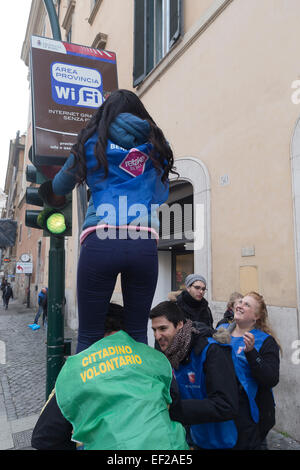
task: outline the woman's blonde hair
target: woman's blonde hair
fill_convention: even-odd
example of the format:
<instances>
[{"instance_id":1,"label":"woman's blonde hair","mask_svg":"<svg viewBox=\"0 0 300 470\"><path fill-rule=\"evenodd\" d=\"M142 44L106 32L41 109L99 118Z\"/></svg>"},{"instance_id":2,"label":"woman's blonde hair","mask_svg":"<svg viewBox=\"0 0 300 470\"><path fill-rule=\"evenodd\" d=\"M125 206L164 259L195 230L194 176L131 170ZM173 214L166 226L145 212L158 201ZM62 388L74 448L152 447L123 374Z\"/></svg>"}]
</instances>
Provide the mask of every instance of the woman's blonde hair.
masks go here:
<instances>
[{"instance_id":1,"label":"woman's blonde hair","mask_svg":"<svg viewBox=\"0 0 300 470\"><path fill-rule=\"evenodd\" d=\"M274 332L269 323L268 317L268 313L265 301L264 300L263 296L258 293L254 291L252 291L248 293L243 297L249 296L255 299L258 304L258 308L257 313L259 314L259 318L256 321L256 328L268 334L274 338L280 349L280 350L282 354L282 349L280 344Z\"/></svg>"}]
</instances>

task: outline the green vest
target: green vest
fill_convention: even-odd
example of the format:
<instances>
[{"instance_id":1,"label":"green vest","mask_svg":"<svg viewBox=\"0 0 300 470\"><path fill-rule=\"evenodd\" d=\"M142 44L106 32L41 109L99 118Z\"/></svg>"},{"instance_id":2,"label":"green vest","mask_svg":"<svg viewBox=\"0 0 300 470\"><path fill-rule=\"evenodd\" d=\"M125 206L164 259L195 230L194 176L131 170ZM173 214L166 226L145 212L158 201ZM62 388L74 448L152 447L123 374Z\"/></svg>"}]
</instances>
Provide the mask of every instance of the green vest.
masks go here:
<instances>
[{"instance_id":1,"label":"green vest","mask_svg":"<svg viewBox=\"0 0 300 470\"><path fill-rule=\"evenodd\" d=\"M57 379L55 389L57 402L63 415L73 425L73 439L83 443L86 450L188 450L184 428L181 424L170 419L167 405L171 403L170 388L172 377L172 368L167 358L160 352L142 343L137 342L122 330L102 339L80 353L68 358Z\"/></svg>"}]
</instances>

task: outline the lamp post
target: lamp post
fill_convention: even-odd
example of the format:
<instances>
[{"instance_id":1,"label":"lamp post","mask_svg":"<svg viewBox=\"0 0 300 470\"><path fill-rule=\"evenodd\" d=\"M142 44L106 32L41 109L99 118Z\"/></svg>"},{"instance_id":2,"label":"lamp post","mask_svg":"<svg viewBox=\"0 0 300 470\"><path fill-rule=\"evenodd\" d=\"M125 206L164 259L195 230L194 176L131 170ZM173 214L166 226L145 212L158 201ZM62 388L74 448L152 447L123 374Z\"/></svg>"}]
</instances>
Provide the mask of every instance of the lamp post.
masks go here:
<instances>
[{"instance_id":1,"label":"lamp post","mask_svg":"<svg viewBox=\"0 0 300 470\"><path fill-rule=\"evenodd\" d=\"M61 41L61 35L59 23L55 8L55 7L52 0L44 0L44 3L47 10L50 22L53 38L53 39Z\"/></svg>"}]
</instances>

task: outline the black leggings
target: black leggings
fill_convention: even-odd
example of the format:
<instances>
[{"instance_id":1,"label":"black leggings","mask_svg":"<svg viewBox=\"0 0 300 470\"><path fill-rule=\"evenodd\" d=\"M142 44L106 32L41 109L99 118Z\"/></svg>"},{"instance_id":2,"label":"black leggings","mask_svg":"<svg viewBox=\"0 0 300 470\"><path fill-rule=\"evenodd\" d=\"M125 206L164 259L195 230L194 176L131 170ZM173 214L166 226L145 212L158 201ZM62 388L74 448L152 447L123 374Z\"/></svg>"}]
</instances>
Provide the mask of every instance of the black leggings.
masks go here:
<instances>
[{"instance_id":1,"label":"black leggings","mask_svg":"<svg viewBox=\"0 0 300 470\"><path fill-rule=\"evenodd\" d=\"M147 329L149 314L156 287L158 274L158 261L156 240L150 238L126 239L120 239L117 229L117 239L99 239L96 232L92 232L83 242L79 260L77 278L77 286L79 322L77 353L88 347L96 341L102 338L104 334L104 325L105 319L118 274L121 273L121 283L123 298L125 322L126 331L137 341L147 343Z\"/></svg>"}]
</instances>

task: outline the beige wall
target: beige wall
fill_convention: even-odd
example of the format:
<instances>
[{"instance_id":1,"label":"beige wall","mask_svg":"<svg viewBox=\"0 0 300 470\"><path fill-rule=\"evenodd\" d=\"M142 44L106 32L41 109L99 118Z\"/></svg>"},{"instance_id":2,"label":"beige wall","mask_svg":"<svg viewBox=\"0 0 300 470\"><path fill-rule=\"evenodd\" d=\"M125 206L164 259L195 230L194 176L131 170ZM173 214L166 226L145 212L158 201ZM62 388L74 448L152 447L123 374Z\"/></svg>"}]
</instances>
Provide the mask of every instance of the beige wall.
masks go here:
<instances>
[{"instance_id":1,"label":"beige wall","mask_svg":"<svg viewBox=\"0 0 300 470\"><path fill-rule=\"evenodd\" d=\"M173 148L176 158L187 156L199 158L206 165L211 179L212 295L214 300L225 301L233 290L242 289L245 284L245 266L257 267L257 288L271 305L296 307L295 261L289 148L292 132L300 110L291 101L291 82L299 77L296 58L298 45L297 15L300 5L296 0L290 0L288 9L284 1L272 0L268 2L233 0L206 29L201 23L202 16L218 2L210 1L197 2L186 0L184 10L184 27L186 36L201 27L203 31L170 66L170 53L160 65L162 72L148 89L151 75L137 91L153 117L163 129ZM106 49L117 52L119 87L132 88L133 40L133 1L104 0L92 25L86 20L91 12L89 2L76 2L72 31L72 42L91 45L98 31L108 34ZM256 256L241 256L242 248L254 247ZM229 184L221 186L220 177L228 174ZM182 41L173 50L180 49Z\"/></svg>"},{"instance_id":2,"label":"beige wall","mask_svg":"<svg viewBox=\"0 0 300 470\"><path fill-rule=\"evenodd\" d=\"M90 15L90 2L85 0L77 1L74 12L72 24L72 42L85 45L91 46L97 34L100 32L108 35L107 43L105 48L117 53L118 74L119 80L119 87L132 88L132 80L133 58L132 52L133 38L133 2L130 0L103 0L100 7L99 11L92 24L87 21ZM67 2L65 0L62 4L60 17L62 22L65 15ZM62 29L62 34L64 40L66 36L66 31Z\"/></svg>"},{"instance_id":3,"label":"beige wall","mask_svg":"<svg viewBox=\"0 0 300 470\"><path fill-rule=\"evenodd\" d=\"M207 166L211 179L212 252L213 296L214 300L225 300L232 291L240 288L239 274L240 266L248 264L258 266L258 287L264 294L268 303L275 305L296 306L296 296L291 181L289 154L290 140L299 110L291 101L291 82L298 77L298 68L295 59L298 40L296 11L300 12L300 4L292 0L289 10L284 6L284 2L272 1L267 4L259 1L245 2L237 0L230 4L210 26L160 78L143 96L143 100L167 134L177 157L187 155L199 157ZM241 248L255 245L255 257L241 258ZM229 185L221 187L219 180L222 175L229 175Z\"/></svg>"},{"instance_id":4,"label":"beige wall","mask_svg":"<svg viewBox=\"0 0 300 470\"><path fill-rule=\"evenodd\" d=\"M214 2L214 0L186 0L183 2L184 6L184 10L183 14L184 22L184 30L185 32L192 28L199 18L201 18L212 5Z\"/></svg>"}]
</instances>

